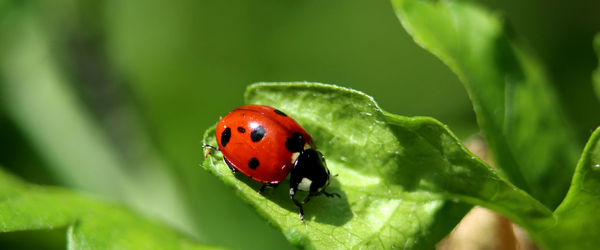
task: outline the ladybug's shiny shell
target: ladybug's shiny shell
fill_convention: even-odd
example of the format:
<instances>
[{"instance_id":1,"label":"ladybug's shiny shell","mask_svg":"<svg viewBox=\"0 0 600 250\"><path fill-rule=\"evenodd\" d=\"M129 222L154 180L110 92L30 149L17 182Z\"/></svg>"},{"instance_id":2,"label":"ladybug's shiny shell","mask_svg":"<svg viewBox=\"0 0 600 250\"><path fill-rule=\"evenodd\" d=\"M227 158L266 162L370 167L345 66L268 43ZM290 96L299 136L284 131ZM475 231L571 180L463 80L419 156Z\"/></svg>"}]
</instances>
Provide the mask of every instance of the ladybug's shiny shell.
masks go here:
<instances>
[{"instance_id":1,"label":"ladybug's shiny shell","mask_svg":"<svg viewBox=\"0 0 600 250\"><path fill-rule=\"evenodd\" d=\"M311 137L296 121L279 110L268 106L260 105L245 105L234 110L220 120L216 128L216 136L219 149L222 153L225 161L229 166L259 182L271 185L276 185L283 181L291 170L298 155L303 150L315 147Z\"/></svg>"}]
</instances>

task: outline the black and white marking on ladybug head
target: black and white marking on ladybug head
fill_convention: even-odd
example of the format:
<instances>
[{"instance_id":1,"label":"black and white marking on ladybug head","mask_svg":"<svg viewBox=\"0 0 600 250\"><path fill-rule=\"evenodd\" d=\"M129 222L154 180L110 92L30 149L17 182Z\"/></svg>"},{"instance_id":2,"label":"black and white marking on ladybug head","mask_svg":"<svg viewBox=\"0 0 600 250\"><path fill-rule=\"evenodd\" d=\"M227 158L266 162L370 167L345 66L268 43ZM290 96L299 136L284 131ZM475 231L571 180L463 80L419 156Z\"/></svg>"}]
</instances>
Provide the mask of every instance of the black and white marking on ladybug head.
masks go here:
<instances>
[{"instance_id":1,"label":"black and white marking on ladybug head","mask_svg":"<svg viewBox=\"0 0 600 250\"><path fill-rule=\"evenodd\" d=\"M292 152L291 160L292 166L296 161L297 159L300 154L299 152L294 152L293 154Z\"/></svg>"},{"instance_id":2,"label":"black and white marking on ladybug head","mask_svg":"<svg viewBox=\"0 0 600 250\"><path fill-rule=\"evenodd\" d=\"M312 194L321 193L329 184L329 178L330 174L325 162L324 158L321 153L313 149L307 149L300 152L291 171L290 181L291 189L295 189L309 192Z\"/></svg>"},{"instance_id":3,"label":"black and white marking on ladybug head","mask_svg":"<svg viewBox=\"0 0 600 250\"><path fill-rule=\"evenodd\" d=\"M312 182L313 181L309 179L305 177L304 179L303 177L298 185L298 190L305 191L305 192L309 192L311 188Z\"/></svg>"},{"instance_id":4,"label":"black and white marking on ladybug head","mask_svg":"<svg viewBox=\"0 0 600 250\"><path fill-rule=\"evenodd\" d=\"M221 134L221 144L224 148L227 145L231 137L231 130L228 126Z\"/></svg>"},{"instance_id":5,"label":"black and white marking on ladybug head","mask_svg":"<svg viewBox=\"0 0 600 250\"><path fill-rule=\"evenodd\" d=\"M300 154L300 152L293 152L292 155L291 159L291 163L293 164L295 163L297 159ZM308 143L305 142L303 147L303 151L304 150L312 149L312 146Z\"/></svg>"}]
</instances>

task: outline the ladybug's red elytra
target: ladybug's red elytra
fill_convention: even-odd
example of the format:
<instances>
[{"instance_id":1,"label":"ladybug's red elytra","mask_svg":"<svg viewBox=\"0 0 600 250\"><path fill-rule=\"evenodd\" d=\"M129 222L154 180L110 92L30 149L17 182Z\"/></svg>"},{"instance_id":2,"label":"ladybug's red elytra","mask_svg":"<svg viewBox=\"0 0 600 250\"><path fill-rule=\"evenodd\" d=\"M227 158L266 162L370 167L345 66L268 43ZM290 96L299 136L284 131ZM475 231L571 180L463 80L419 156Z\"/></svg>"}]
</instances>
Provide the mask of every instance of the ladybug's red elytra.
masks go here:
<instances>
[{"instance_id":1,"label":"ladybug's red elytra","mask_svg":"<svg viewBox=\"0 0 600 250\"><path fill-rule=\"evenodd\" d=\"M261 105L247 105L236 108L218 122L215 132L218 148L222 153L225 162L233 173L238 171L258 182L263 183L258 193L263 193L265 186L274 187L281 183L291 171L289 196L297 207L298 205L301 221L304 217L302 204L307 203L311 196L323 194L329 197L335 196L339 197L339 194L324 192L330 181L330 174L323 156L316 148L312 138L296 121L281 111L272 107ZM308 192L308 196L301 203L294 198L298 190Z\"/></svg>"}]
</instances>

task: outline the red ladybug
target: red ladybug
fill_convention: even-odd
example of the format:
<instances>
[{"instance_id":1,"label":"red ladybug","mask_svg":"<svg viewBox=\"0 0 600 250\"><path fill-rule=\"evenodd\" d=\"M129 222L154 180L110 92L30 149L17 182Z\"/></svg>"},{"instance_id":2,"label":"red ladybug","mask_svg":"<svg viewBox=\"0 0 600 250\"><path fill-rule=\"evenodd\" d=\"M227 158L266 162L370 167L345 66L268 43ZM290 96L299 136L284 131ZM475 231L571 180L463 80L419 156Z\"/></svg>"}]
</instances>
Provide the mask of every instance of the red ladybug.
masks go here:
<instances>
[{"instance_id":1,"label":"red ladybug","mask_svg":"<svg viewBox=\"0 0 600 250\"><path fill-rule=\"evenodd\" d=\"M235 109L218 122L215 133L218 145L218 149L222 152L224 160L233 173L238 171L258 182L263 183L258 193L263 193L265 186L274 187L281 183L291 171L289 197L299 209L301 221L304 217L302 205L308 201L310 197L323 194L329 197L340 195L324 192L329 184L330 174L323 156L316 148L312 138L296 121L281 111L271 107L262 105L246 105ZM295 199L295 195L298 190L308 192L308 196L301 202Z\"/></svg>"}]
</instances>

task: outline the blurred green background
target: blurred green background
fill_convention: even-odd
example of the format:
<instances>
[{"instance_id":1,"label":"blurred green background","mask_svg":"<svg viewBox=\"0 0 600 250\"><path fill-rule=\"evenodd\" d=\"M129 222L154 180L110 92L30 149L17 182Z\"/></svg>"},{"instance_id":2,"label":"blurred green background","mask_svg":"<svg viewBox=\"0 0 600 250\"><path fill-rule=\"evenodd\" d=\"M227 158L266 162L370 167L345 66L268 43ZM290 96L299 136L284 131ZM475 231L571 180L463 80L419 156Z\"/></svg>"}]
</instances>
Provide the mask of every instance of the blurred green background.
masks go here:
<instances>
[{"instance_id":1,"label":"blurred green background","mask_svg":"<svg viewBox=\"0 0 600 250\"><path fill-rule=\"evenodd\" d=\"M452 72L436 58L418 47L401 27L388 1L335 0L331 1L274 1L176 1L136 0L122 1L60 0L16 1L0 0L0 165L34 183L67 186L126 203L152 218L170 224L182 233L200 241L233 248L280 248L289 246L279 232L264 223L226 187L199 167L203 157L201 146L203 131L232 109L243 104L243 91L248 84L264 81L303 81L332 83L360 90L374 97L383 109L398 114L432 116L446 124L462 139L478 131L473 112L466 93ZM487 0L479 3L505 16L522 44L539 56L546 66L578 137L573 139L583 143L593 128L600 124L599 104L592 91L591 74L597 62L592 46L593 35L600 30L600 2L581 0L567 2L558 0L496 1Z\"/></svg>"}]
</instances>

